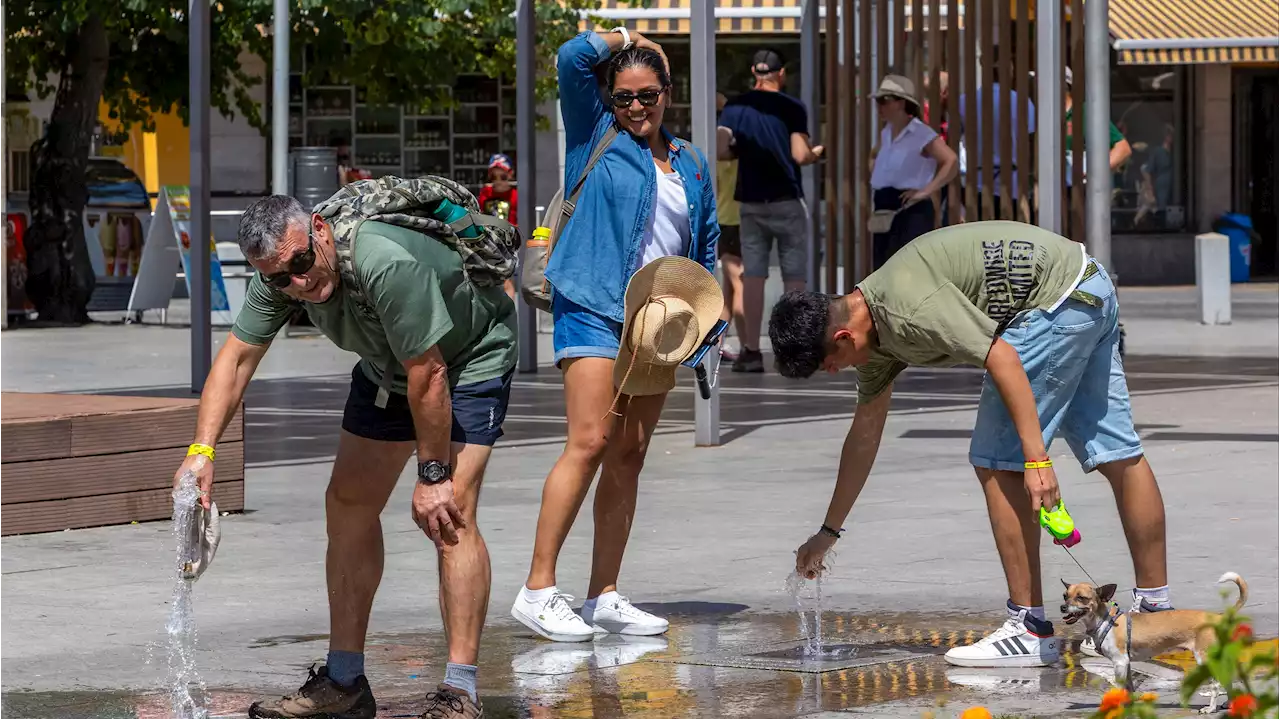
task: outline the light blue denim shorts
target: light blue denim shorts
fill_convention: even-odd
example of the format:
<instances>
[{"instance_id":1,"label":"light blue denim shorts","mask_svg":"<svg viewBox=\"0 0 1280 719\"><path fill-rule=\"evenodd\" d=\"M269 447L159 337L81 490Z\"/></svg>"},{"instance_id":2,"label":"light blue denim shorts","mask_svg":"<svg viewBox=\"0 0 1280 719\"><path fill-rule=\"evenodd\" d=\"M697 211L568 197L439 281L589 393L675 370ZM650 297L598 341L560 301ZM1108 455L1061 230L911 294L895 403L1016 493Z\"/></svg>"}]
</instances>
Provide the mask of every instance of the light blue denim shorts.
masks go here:
<instances>
[{"instance_id":1,"label":"light blue denim shorts","mask_svg":"<svg viewBox=\"0 0 1280 719\"><path fill-rule=\"evenodd\" d=\"M1101 464L1142 456L1143 449L1133 423L1130 399L1119 350L1118 306L1115 288L1104 269L1080 283L1077 288L1102 300L1099 308L1069 297L1055 311L1033 310L1019 314L1000 336L1017 351L1035 394L1046 449L1057 434L1063 437L1086 473ZM1022 472L1025 463L1020 440L999 392L988 374L984 382L970 448L970 463L976 467Z\"/></svg>"},{"instance_id":2,"label":"light blue denim shorts","mask_svg":"<svg viewBox=\"0 0 1280 719\"><path fill-rule=\"evenodd\" d=\"M562 360L571 358L594 357L616 359L619 350L622 331L622 324L586 309L557 293L553 293L552 305L554 362L558 368Z\"/></svg>"}]
</instances>

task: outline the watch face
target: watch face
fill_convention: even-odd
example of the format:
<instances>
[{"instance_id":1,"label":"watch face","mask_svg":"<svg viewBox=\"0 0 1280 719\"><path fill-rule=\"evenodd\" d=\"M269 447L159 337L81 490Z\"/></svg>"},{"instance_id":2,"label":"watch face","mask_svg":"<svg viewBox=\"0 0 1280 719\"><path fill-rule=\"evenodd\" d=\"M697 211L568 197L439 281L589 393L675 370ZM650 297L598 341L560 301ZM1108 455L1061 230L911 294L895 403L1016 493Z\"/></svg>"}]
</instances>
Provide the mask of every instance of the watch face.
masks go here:
<instances>
[{"instance_id":1,"label":"watch face","mask_svg":"<svg viewBox=\"0 0 1280 719\"><path fill-rule=\"evenodd\" d=\"M431 461L421 464L419 470L419 475L420 479L428 483L435 484L442 482L448 477L448 469L445 465L438 461Z\"/></svg>"}]
</instances>

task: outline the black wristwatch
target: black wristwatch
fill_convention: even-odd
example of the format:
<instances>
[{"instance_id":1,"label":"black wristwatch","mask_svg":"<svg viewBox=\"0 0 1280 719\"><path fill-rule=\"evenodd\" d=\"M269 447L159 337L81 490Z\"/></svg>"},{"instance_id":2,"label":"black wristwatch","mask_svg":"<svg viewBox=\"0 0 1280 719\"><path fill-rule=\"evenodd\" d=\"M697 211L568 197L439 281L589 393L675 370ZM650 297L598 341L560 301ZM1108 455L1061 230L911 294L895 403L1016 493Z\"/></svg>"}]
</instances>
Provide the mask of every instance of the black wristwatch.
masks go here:
<instances>
[{"instance_id":1,"label":"black wristwatch","mask_svg":"<svg viewBox=\"0 0 1280 719\"><path fill-rule=\"evenodd\" d=\"M424 462L419 462L417 474L418 478L418 482L430 486L442 483L452 478L452 467L448 464L435 460L429 460Z\"/></svg>"}]
</instances>

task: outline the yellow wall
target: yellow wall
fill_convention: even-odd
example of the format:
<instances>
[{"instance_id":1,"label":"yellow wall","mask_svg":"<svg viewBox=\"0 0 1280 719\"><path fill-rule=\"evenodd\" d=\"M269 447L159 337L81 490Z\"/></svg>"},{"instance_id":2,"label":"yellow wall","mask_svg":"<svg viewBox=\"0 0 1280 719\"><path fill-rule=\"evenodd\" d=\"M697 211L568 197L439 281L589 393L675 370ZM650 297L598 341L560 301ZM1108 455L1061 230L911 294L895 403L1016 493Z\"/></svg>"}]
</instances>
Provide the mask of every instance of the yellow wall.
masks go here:
<instances>
[{"instance_id":1,"label":"yellow wall","mask_svg":"<svg viewBox=\"0 0 1280 719\"><path fill-rule=\"evenodd\" d=\"M156 192L161 185L189 185L190 164L189 131L175 111L156 116L156 124L154 156L148 163L144 134L139 127L132 128L126 141L120 151L120 160L136 173L150 192ZM99 111L99 120L106 129L118 128L119 124L109 119L107 105L102 101Z\"/></svg>"}]
</instances>

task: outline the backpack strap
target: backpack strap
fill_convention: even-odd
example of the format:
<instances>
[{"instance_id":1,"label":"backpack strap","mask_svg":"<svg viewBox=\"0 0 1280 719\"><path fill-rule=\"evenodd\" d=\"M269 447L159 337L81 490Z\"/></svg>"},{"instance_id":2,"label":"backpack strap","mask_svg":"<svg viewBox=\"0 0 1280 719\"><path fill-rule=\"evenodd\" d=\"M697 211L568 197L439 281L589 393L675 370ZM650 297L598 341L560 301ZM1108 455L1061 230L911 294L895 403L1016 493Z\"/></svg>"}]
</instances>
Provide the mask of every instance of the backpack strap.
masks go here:
<instances>
[{"instance_id":1,"label":"backpack strap","mask_svg":"<svg viewBox=\"0 0 1280 719\"><path fill-rule=\"evenodd\" d=\"M702 160L695 147L690 143L682 139L680 141L683 148L688 150L699 173L703 173L705 169Z\"/></svg>"},{"instance_id":2,"label":"backpack strap","mask_svg":"<svg viewBox=\"0 0 1280 719\"><path fill-rule=\"evenodd\" d=\"M589 174L619 133L616 123L611 123L606 132L596 144L588 161L582 173L568 195L563 198L562 209L562 214L567 218L572 215L578 198Z\"/></svg>"}]
</instances>

